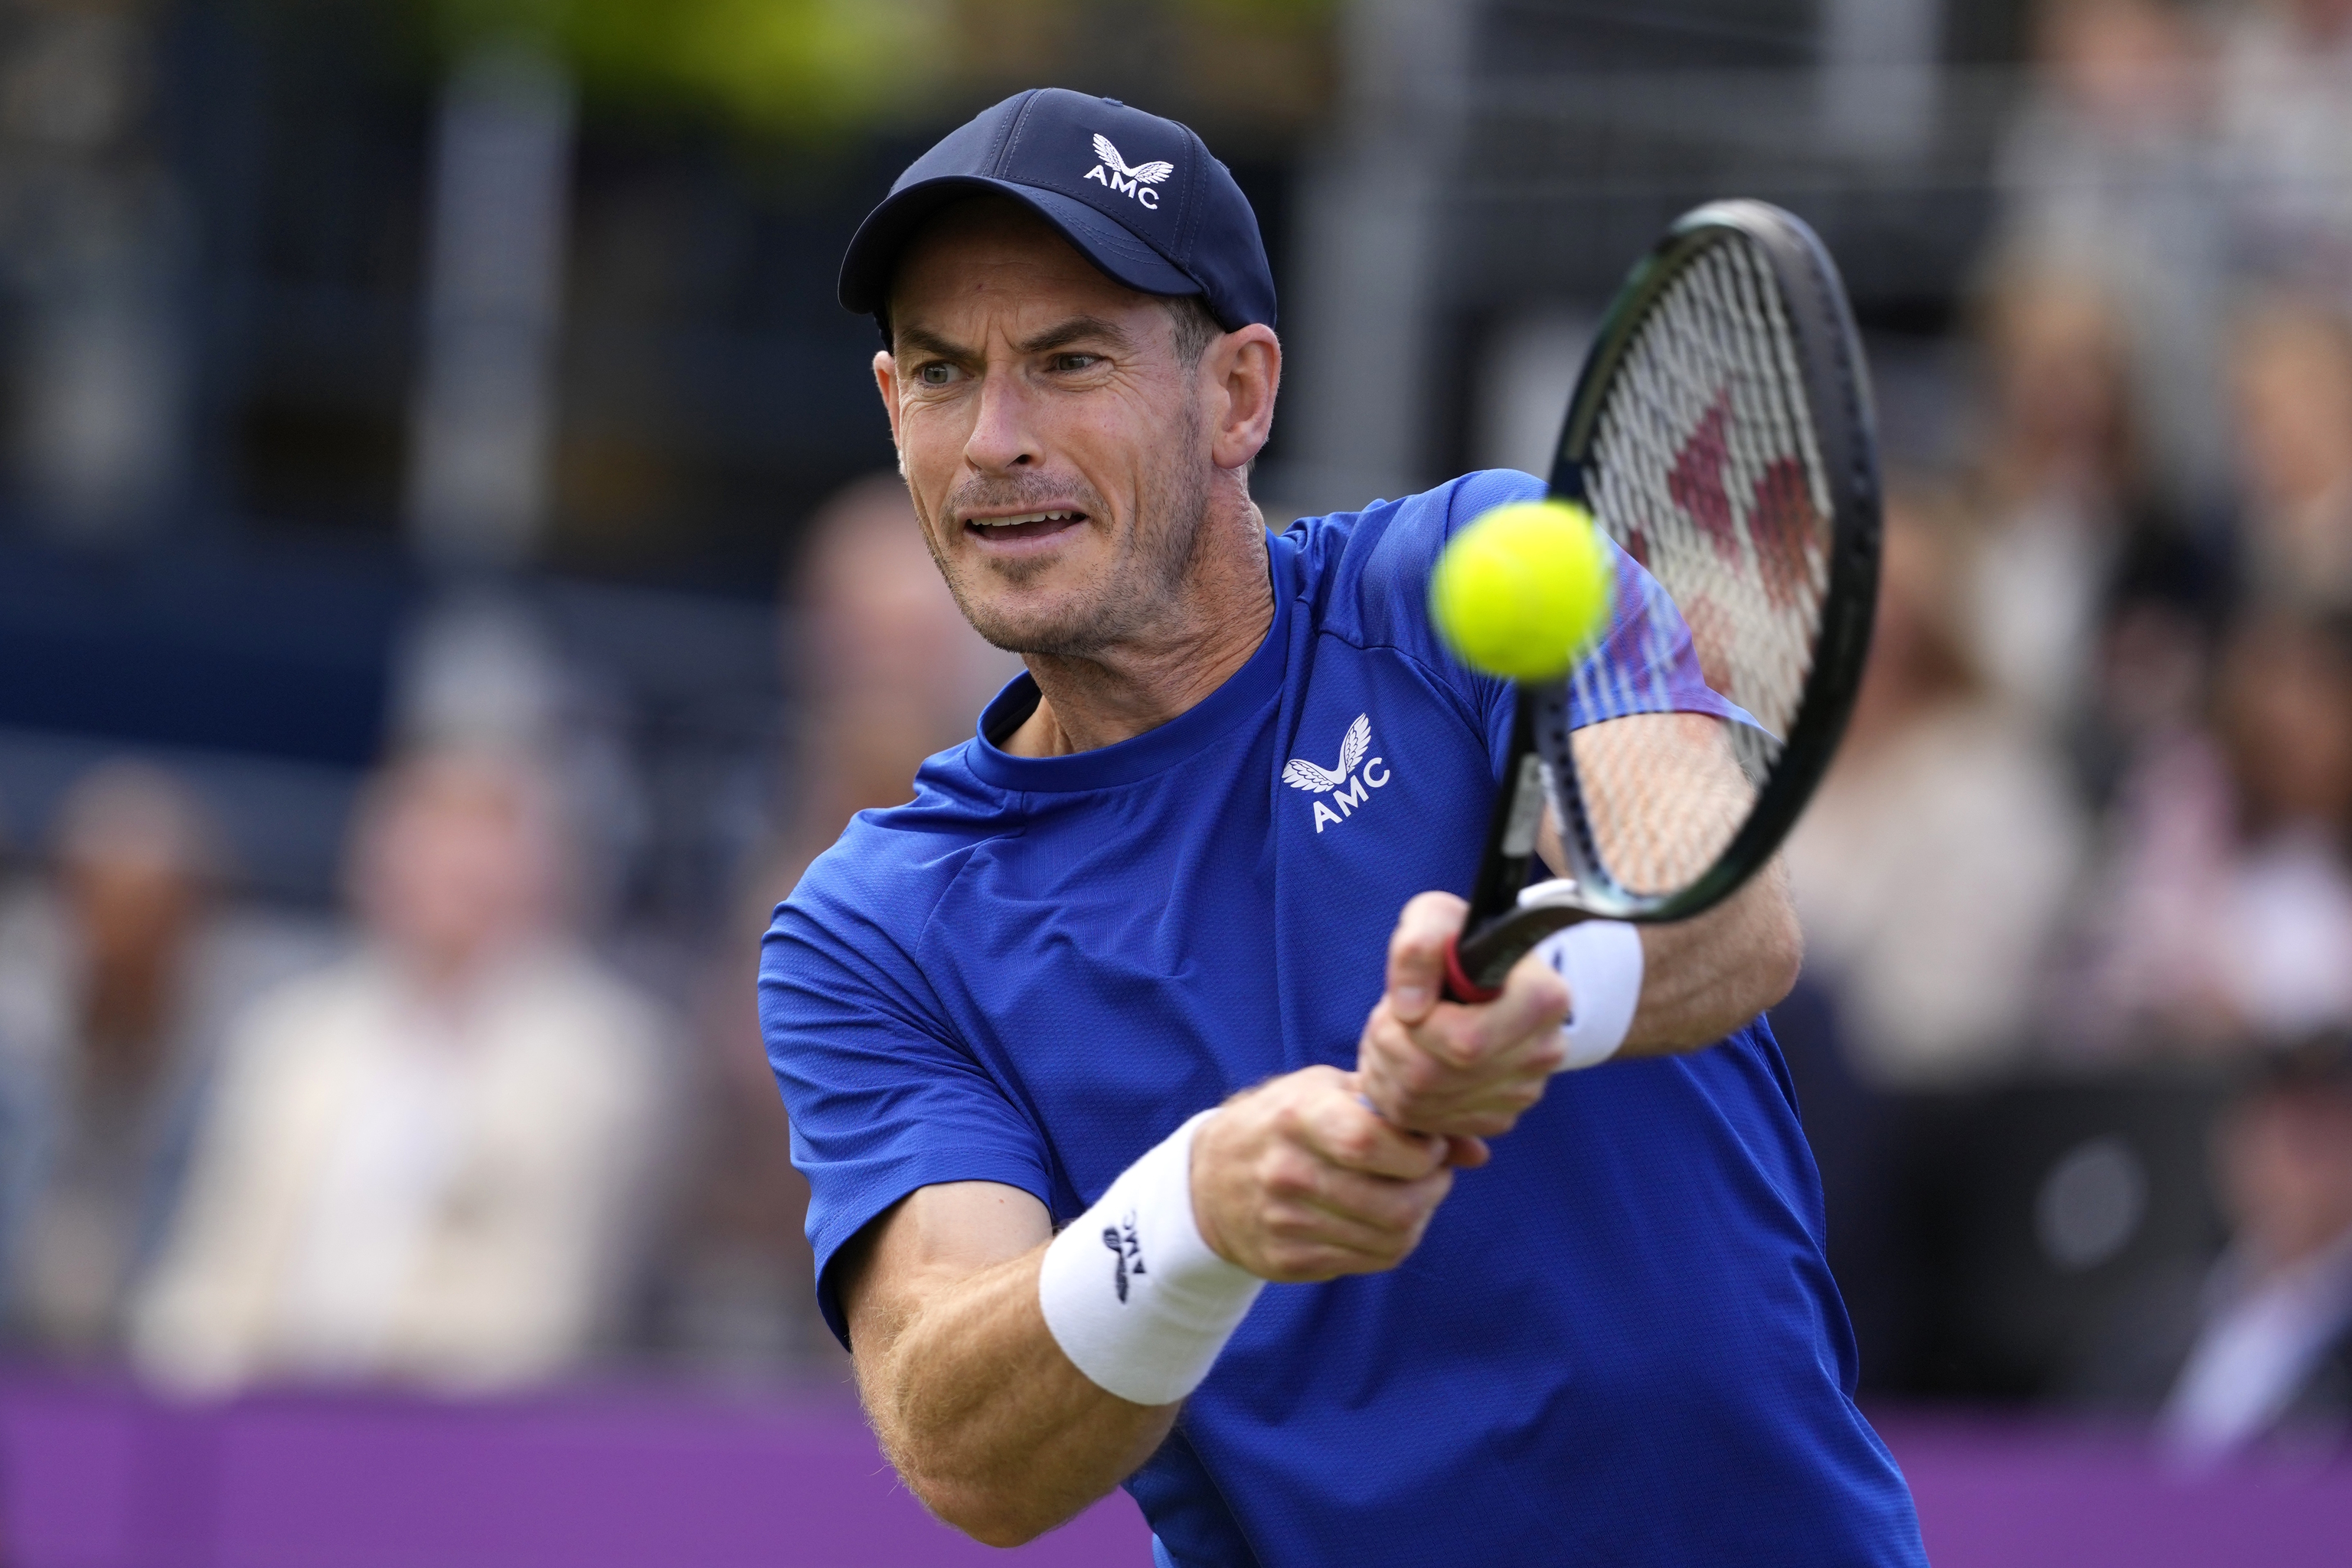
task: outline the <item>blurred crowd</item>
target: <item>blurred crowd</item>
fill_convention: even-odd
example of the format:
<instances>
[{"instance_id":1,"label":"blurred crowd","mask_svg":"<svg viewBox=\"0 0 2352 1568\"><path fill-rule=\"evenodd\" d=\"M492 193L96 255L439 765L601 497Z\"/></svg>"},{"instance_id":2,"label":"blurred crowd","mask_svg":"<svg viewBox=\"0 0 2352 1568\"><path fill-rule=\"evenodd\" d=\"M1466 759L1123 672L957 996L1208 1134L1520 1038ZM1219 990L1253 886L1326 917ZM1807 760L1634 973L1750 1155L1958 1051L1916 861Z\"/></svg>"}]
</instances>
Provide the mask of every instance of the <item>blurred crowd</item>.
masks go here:
<instances>
[{"instance_id":1,"label":"blurred crowd","mask_svg":"<svg viewBox=\"0 0 2352 1568\"><path fill-rule=\"evenodd\" d=\"M469 684L434 695L436 659L419 660L404 737L352 809L340 916L276 913L237 898L238 872L207 804L184 780L142 761L101 765L75 783L0 907L0 1260L9 1350L70 1363L129 1363L162 1384L197 1394L276 1382L391 1382L456 1393L520 1387L623 1357L790 1379L838 1368L814 1311L799 1182L756 1029L751 978L767 910L858 808L903 799L917 760L961 737L1007 662L967 628L927 558L902 486L884 475L838 495L811 524L786 601L784 663L805 700L774 842L749 868L721 950L649 985L623 973L593 940L595 844L581 818L596 804L558 743L496 695L477 638Z\"/></svg>"},{"instance_id":2,"label":"blurred crowd","mask_svg":"<svg viewBox=\"0 0 2352 1568\"><path fill-rule=\"evenodd\" d=\"M1895 458L1876 642L1843 751L1789 851L1811 952L1801 990L1776 1015L1829 1191L1832 1251L1878 1394L2041 1396L2140 1411L2192 1460L2281 1431L2352 1424L2352 0L2044 0L2034 11L2033 61L1996 165L1998 218L1955 334L1948 442ZM902 800L919 759L958 740L1012 664L969 632L926 558L901 485L883 474L837 493L798 533L779 616L794 721L766 832L707 952L648 969L618 959L597 870L612 829L596 773L555 732L503 716L476 662L418 670L396 743L352 813L340 911L285 911L247 898L235 851L201 792L149 760L109 763L79 779L0 890L0 1318L12 1353L111 1364L199 1392L276 1380L391 1380L456 1392L516 1387L625 1357L731 1373L838 1376L838 1353L814 1318L787 1129L759 1043L751 976L768 910L858 808ZM139 276L41 261L74 237L45 228L9 281L65 369L43 369L45 480L95 517L130 483L119 353L165 352ZM0 226L104 163L110 129L0 79ZM107 8L55 7L42 47L106 56ZM1977 1215L2010 1199L2037 1252L2018 1263ZM1963 1331L1947 1321L1986 1279L1997 1304ZM169 212L131 202L120 223L162 233Z\"/></svg>"},{"instance_id":3,"label":"blurred crowd","mask_svg":"<svg viewBox=\"0 0 2352 1568\"><path fill-rule=\"evenodd\" d=\"M2221 1452L2283 1423L2352 1416L2352 4L2318 0L2192 6L2168 0L2049 0L2037 10L2034 85L1998 161L2000 218L1963 319L1968 413L1953 456L1893 476L1877 642L1844 750L1790 850L1811 957L1782 1032L1819 1089L1807 1111L1832 1188L1832 1244L1884 1383L1936 1387L1916 1303L1887 1299L1925 1221L1916 1163L1951 1155L1925 1128L1961 1106L2054 1082L2163 1081L2213 1099L2211 1217L2226 1242L2209 1269L2192 1242L2116 1285L2044 1358L2030 1389L2154 1410L2186 1453ZM2120 1251L2148 1197L2137 1164L2116 1177L2117 1236L2105 1247L2045 1247L2053 1272L2088 1275ZM1999 1148L1977 1150L1985 1168L1933 1180L1998 1185ZM2159 1265L2197 1276L2186 1289L2158 1280Z\"/></svg>"}]
</instances>

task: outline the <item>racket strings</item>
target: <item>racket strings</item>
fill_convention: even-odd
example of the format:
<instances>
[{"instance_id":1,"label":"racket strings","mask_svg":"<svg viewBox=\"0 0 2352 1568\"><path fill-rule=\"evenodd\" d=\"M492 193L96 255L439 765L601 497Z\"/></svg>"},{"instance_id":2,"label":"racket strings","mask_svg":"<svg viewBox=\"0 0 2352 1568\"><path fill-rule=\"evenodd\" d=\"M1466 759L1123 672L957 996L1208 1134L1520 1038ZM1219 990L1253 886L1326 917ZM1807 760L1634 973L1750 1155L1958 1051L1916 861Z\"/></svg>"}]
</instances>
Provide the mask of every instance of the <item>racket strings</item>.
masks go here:
<instances>
[{"instance_id":1,"label":"racket strings","mask_svg":"<svg viewBox=\"0 0 2352 1568\"><path fill-rule=\"evenodd\" d=\"M1656 584L1628 658L1588 661L1573 677L1573 697L1591 723L1574 741L1580 791L1602 866L1627 891L1664 895L1687 886L1720 858L1778 762L1810 679L1828 586L1832 535L1831 488L1809 412L1796 341L1770 265L1744 237L1731 237L1700 253L1654 300L1628 347L1598 417L1584 475L1596 516ZM1613 716L1665 715L1689 706L1672 680L1686 641L1711 689L1753 716L1754 725L1682 717L1681 723ZM1696 744L1722 766L1693 777L1694 724L1717 736Z\"/></svg>"}]
</instances>

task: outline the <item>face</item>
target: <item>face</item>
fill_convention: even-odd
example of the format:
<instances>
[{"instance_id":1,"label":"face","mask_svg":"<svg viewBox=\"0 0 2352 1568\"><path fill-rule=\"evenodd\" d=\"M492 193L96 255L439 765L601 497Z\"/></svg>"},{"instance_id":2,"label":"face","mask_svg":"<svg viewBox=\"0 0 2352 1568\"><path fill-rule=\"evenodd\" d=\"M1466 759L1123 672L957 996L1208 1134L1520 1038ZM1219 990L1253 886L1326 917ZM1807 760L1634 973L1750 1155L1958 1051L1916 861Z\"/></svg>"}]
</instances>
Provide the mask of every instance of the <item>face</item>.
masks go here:
<instances>
[{"instance_id":1,"label":"face","mask_svg":"<svg viewBox=\"0 0 2352 1568\"><path fill-rule=\"evenodd\" d=\"M2226 661L2220 698L2221 727L2241 786L2259 819L2341 825L2352 818L2352 668L2322 633L2290 623L2259 624L2241 635Z\"/></svg>"},{"instance_id":2,"label":"face","mask_svg":"<svg viewBox=\"0 0 2352 1568\"><path fill-rule=\"evenodd\" d=\"M144 852L145 847L132 846L122 851L88 853L69 861L62 868L64 890L82 936L96 961L102 965L162 958L175 946L200 910L202 889L194 868L168 856Z\"/></svg>"},{"instance_id":3,"label":"face","mask_svg":"<svg viewBox=\"0 0 2352 1568\"><path fill-rule=\"evenodd\" d=\"M808 692L811 775L804 781L804 805L845 820L852 810L903 800L908 780L922 759L970 734L972 715L1018 668L1015 661L983 644L967 623L926 552L924 536L903 484L879 477L822 518L795 595L802 609L793 644L793 679L803 667L824 672ZM842 825L835 820L827 827L827 840Z\"/></svg>"},{"instance_id":4,"label":"face","mask_svg":"<svg viewBox=\"0 0 2352 1568\"><path fill-rule=\"evenodd\" d=\"M2176 5L2147 0L2065 0L2044 8L2041 29L2044 65L2063 95L2110 134L2128 134L2144 127L2160 128L2179 122L2196 110L2195 40Z\"/></svg>"},{"instance_id":5,"label":"face","mask_svg":"<svg viewBox=\"0 0 2352 1568\"><path fill-rule=\"evenodd\" d=\"M890 300L894 348L874 365L928 546L968 620L992 644L1024 653L1087 657L1137 636L1180 592L1194 560L1218 468L1203 402L1202 366L1182 363L1167 305L1108 279L1046 225L1012 204L980 200L952 207L935 219L902 260Z\"/></svg>"},{"instance_id":6,"label":"face","mask_svg":"<svg viewBox=\"0 0 2352 1568\"><path fill-rule=\"evenodd\" d=\"M1854 723L1866 731L1907 720L1949 695L1965 674L1947 624L1953 564L1932 522L1899 498L1888 503L1876 620Z\"/></svg>"},{"instance_id":7,"label":"face","mask_svg":"<svg viewBox=\"0 0 2352 1568\"><path fill-rule=\"evenodd\" d=\"M2116 444L2123 417L2118 358L2111 315L2104 300L2088 289L2058 279L2035 279L2012 286L1996 306L1992 337L1999 393L2006 420L2017 435L2038 447L2070 455L2095 465L2103 463Z\"/></svg>"},{"instance_id":8,"label":"face","mask_svg":"<svg viewBox=\"0 0 2352 1568\"><path fill-rule=\"evenodd\" d=\"M2282 309L2257 316L2239 338L2231 381L2241 464L2260 505L2284 510L2328 497L2352 479L2352 357L2340 327L2310 312Z\"/></svg>"},{"instance_id":9,"label":"face","mask_svg":"<svg viewBox=\"0 0 2352 1568\"><path fill-rule=\"evenodd\" d=\"M360 903L377 935L429 970L462 970L535 931L545 921L554 877L555 850L544 805L528 777L500 765L461 758L427 760L395 776L362 837L358 870Z\"/></svg>"},{"instance_id":10,"label":"face","mask_svg":"<svg viewBox=\"0 0 2352 1568\"><path fill-rule=\"evenodd\" d=\"M2218 1129L2216 1153L2221 1194L2240 1236L2262 1256L2273 1263L2288 1263L2322 1248L2352 1227L2352 1092L2332 1086L2267 1091L2235 1108Z\"/></svg>"},{"instance_id":11,"label":"face","mask_svg":"<svg viewBox=\"0 0 2352 1568\"><path fill-rule=\"evenodd\" d=\"M1927 645L1935 636L1936 600L1943 586L1942 564L1925 533L1926 525L1897 502L1888 510L1882 568L1882 583L1873 648L1876 662L1906 671L1929 662Z\"/></svg>"}]
</instances>

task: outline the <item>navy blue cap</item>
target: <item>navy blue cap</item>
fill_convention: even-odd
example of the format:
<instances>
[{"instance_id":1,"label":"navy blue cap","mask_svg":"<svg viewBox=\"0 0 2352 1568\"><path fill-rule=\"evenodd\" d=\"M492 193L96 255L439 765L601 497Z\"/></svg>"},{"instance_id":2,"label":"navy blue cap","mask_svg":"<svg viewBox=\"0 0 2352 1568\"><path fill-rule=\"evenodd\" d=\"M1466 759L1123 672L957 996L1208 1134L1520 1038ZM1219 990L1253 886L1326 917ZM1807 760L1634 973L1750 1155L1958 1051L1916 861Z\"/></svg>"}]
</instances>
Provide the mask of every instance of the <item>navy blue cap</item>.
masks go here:
<instances>
[{"instance_id":1,"label":"navy blue cap","mask_svg":"<svg viewBox=\"0 0 2352 1568\"><path fill-rule=\"evenodd\" d=\"M845 253L839 283L839 301L851 311L881 315L898 256L921 225L940 207L976 192L999 192L1038 212L1104 273L1138 291L1166 296L1196 295L1225 330L1276 320L1275 290L1255 215L1229 172L1187 126L1109 100L1049 88L1026 90L992 107L936 144L900 175L887 197L865 219Z\"/></svg>"}]
</instances>

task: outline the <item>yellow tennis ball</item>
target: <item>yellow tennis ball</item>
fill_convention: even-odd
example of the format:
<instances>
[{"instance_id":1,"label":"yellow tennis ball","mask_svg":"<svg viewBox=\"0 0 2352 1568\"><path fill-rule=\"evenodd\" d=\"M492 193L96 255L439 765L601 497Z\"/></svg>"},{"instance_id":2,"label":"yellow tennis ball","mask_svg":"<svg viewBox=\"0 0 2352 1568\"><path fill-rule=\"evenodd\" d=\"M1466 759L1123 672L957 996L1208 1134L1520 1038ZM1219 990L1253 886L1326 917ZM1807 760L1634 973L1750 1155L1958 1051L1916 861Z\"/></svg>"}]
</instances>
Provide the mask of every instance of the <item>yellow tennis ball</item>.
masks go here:
<instances>
[{"instance_id":1,"label":"yellow tennis ball","mask_svg":"<svg viewBox=\"0 0 2352 1568\"><path fill-rule=\"evenodd\" d=\"M1523 681L1555 679L1566 674L1604 630L1610 619L1615 586L1615 563L1587 510L1572 503L1549 500L1507 503L1481 514L1449 543L1437 563L1430 585L1431 616L1444 640L1465 664L1485 673Z\"/></svg>"}]
</instances>

